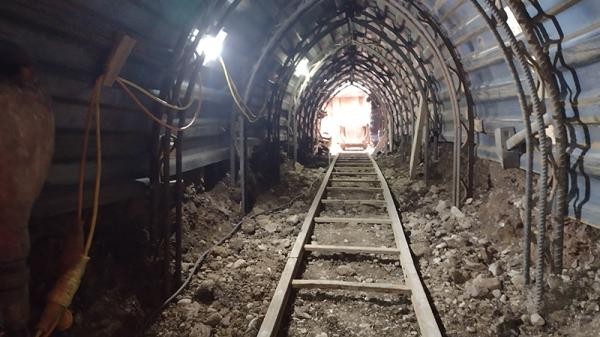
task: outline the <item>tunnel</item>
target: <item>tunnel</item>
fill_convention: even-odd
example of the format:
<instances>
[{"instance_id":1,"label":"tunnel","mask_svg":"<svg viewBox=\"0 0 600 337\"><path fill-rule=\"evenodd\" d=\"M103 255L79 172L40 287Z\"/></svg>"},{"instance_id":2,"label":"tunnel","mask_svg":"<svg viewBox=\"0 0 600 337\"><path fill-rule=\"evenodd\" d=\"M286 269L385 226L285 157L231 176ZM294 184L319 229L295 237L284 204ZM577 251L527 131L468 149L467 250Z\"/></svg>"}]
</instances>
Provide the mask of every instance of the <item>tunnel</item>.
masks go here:
<instances>
[{"instance_id":1,"label":"tunnel","mask_svg":"<svg viewBox=\"0 0 600 337\"><path fill-rule=\"evenodd\" d=\"M335 337L358 336L600 336L600 196L600 153L595 140L599 120L600 2L592 0L94 0L11 0L0 3L0 288L0 337L32 336Z\"/></svg>"}]
</instances>

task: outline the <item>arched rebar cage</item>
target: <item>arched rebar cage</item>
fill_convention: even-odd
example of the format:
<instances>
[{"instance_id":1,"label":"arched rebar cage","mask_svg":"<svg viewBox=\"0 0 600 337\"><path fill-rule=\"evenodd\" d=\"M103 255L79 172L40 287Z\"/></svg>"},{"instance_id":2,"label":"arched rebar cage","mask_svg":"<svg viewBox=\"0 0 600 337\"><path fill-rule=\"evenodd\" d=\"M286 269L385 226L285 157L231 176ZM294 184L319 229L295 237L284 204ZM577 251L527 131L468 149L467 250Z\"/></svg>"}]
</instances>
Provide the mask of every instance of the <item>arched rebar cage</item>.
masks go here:
<instances>
[{"instance_id":1,"label":"arched rebar cage","mask_svg":"<svg viewBox=\"0 0 600 337\"><path fill-rule=\"evenodd\" d=\"M355 83L365 90L390 122L388 127L389 149L410 148L412 160L423 161L424 179L428 177L430 140L451 142L453 146L452 198L456 206L472 195L475 156L500 161L504 167L522 167L526 172L524 205L525 277L529 280L529 242L533 218L537 219L539 250L545 245L545 230L551 224L553 271L558 272L562 267L563 224L568 214L582 219L583 208L591 214L589 191L589 175L585 172L595 171L583 158L591 146L588 126L581 118L577 99L581 91L577 72L569 60L581 64L594 58L564 57L562 42L586 36L591 29L580 26L567 37L556 15L576 5L571 1L520 1L512 0L414 1L306 0L302 1L271 2L275 7L262 13L272 22L265 37L248 55L250 67L243 72L246 77L244 99L255 111L265 107L263 118L267 126L265 139L277 156L282 150L293 156L312 153L318 138L318 122L322 107L346 83ZM295 70L300 62L308 62L311 71L308 77L295 75ZM236 134L236 140L246 149L246 136L243 131ZM537 274L543 273L542 254L537 254ZM533 217L534 195L538 198L537 217ZM246 9L262 5L264 1L248 2ZM533 173L541 175L537 186L533 185ZM587 6L598 10L597 5L587 1ZM245 166L246 156L242 154L241 167ZM241 121L241 129L251 126ZM245 167L242 172L242 187L244 183ZM541 299L541 289L535 298ZM511 116L504 120L498 116Z\"/></svg>"},{"instance_id":2,"label":"arched rebar cage","mask_svg":"<svg viewBox=\"0 0 600 337\"><path fill-rule=\"evenodd\" d=\"M472 173L474 154L473 102L466 75L457 52L435 17L418 2L316 1L288 5L284 21L279 22L262 49L250 72L245 94L246 98L263 95L269 108L265 117L275 128L268 133L268 140L277 144L283 139L288 150L294 154L311 152L318 139L317 128L318 112L345 82L356 83L365 88L381 107L390 123L388 129L391 150L397 145L410 147L411 138L418 138L423 129L432 136L444 134L439 121L450 121L452 131L449 140L458 139L454 147L455 163L453 167L453 199L456 204L472 194ZM294 71L303 59L311 65L311 77L297 76ZM444 118L440 116L444 101L450 114ZM427 175L429 156L425 155L425 179ZM416 112L418 105L425 106L424 112ZM259 101L254 106L258 109L265 104ZM465 149L465 158L461 158L461 148ZM285 125L283 138L279 127ZM461 168L466 172L461 175Z\"/></svg>"}]
</instances>

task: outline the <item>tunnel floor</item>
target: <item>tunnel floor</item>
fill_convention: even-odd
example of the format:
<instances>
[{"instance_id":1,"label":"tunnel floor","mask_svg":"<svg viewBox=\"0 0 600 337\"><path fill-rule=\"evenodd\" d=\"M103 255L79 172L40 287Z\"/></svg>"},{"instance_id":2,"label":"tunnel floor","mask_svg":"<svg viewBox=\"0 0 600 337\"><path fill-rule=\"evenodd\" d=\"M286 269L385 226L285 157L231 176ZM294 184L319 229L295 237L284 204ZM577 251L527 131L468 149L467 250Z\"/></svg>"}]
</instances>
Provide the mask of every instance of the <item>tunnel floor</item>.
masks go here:
<instances>
[{"instance_id":1,"label":"tunnel floor","mask_svg":"<svg viewBox=\"0 0 600 337\"><path fill-rule=\"evenodd\" d=\"M600 233L588 226L572 223L567 226L566 254L566 269L562 277L552 278L546 298L549 304L545 327L535 326L525 308L532 304L522 285L520 240L521 234L519 215L514 211L519 205L522 187L518 185L517 170L509 170L504 173L493 165L479 168L480 175L476 199L467 201L462 214L450 209L449 187L442 167L428 190L422 182L409 182L406 165L396 156L386 156L378 161L398 202L403 222L424 281L447 336L593 336L599 327L600 268L598 238ZM284 210L244 223L241 232L216 250L201 269L189 290L167 309L150 331L150 336L178 336L189 331L189 336L255 336L262 317L265 313L286 258L315 189L308 184L321 176L322 169L296 169L288 166L285 170L284 184L259 199L258 210L267 209L302 191L308 195ZM296 309L284 317L284 336L377 336L396 331L404 331L406 336L418 335L411 307L389 298L374 296L352 298L303 290L295 296ZM325 268L322 264L309 264L306 272L317 275ZM343 263L334 258L326 263L356 268L355 262ZM396 274L400 269L392 264L383 274ZM495 181L489 181L484 172L495 169Z\"/></svg>"},{"instance_id":2,"label":"tunnel floor","mask_svg":"<svg viewBox=\"0 0 600 337\"><path fill-rule=\"evenodd\" d=\"M523 188L520 170L503 170L495 164L483 161L477 163L476 194L459 212L450 208L450 169L442 166L445 161L442 157L427 189L422 181L410 182L406 163L398 155L378 157L378 162L397 201L402 220L417 266L446 336L596 336L600 325L600 231L571 221L566 227L565 271L562 276L550 278L546 299L545 326L536 326L526 308L532 309L531 290L523 291L521 246L522 227L518 212ZM326 168L308 168L288 163L282 165L282 183L260 195L251 215L256 217L244 219L239 231L223 244L214 248L193 277L189 287L171 303L145 332L145 336L234 337L255 337L266 311L289 253ZM295 310L284 315L281 336L335 337L358 336L399 336L417 336L419 331L408 300L401 301L388 295L348 296L312 291L299 291L292 299L296 303ZM225 179L208 193L195 186L187 187L184 211L184 276L188 273L197 256L229 232L236 219L237 200L234 190ZM126 284L129 289L143 288L141 284L130 284L132 280L122 277L114 280L115 288L85 305L81 302L72 336L118 336L135 334L153 306L148 298L156 298L156 294L135 291L112 293ZM331 265L357 271L369 261L341 261L334 254L328 259L309 262L305 272L317 276ZM382 270L370 270L372 277L401 275L401 267L377 261ZM388 238L373 231L373 238L348 235L348 242L385 242ZM340 240L340 230L317 233L324 240ZM350 279L360 277L364 272L349 274ZM282 210L267 212L282 205Z\"/></svg>"}]
</instances>

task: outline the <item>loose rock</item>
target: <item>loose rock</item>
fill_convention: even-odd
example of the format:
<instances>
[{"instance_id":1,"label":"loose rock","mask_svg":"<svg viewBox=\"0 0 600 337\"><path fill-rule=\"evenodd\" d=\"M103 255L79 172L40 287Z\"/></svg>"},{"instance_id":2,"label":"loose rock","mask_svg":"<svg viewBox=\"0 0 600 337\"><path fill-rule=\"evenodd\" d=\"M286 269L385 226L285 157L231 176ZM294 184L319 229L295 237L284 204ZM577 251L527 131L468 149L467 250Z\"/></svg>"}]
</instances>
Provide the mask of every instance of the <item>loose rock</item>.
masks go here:
<instances>
[{"instance_id":1,"label":"loose rock","mask_svg":"<svg viewBox=\"0 0 600 337\"><path fill-rule=\"evenodd\" d=\"M537 326L541 326L545 325L545 321L543 317L540 315L536 313L535 313L531 315L530 320L532 325Z\"/></svg>"},{"instance_id":2,"label":"loose rock","mask_svg":"<svg viewBox=\"0 0 600 337\"><path fill-rule=\"evenodd\" d=\"M351 266L345 265L341 265L336 268L336 273L341 276L351 276L355 274L356 272Z\"/></svg>"},{"instance_id":3,"label":"loose rock","mask_svg":"<svg viewBox=\"0 0 600 337\"><path fill-rule=\"evenodd\" d=\"M452 206L450 210L450 213L457 219L463 219L465 217L464 213L457 208L458 207Z\"/></svg>"},{"instance_id":4,"label":"loose rock","mask_svg":"<svg viewBox=\"0 0 600 337\"><path fill-rule=\"evenodd\" d=\"M191 327L189 334L189 337L210 337L212 332L212 331L211 327L201 323L198 323Z\"/></svg>"}]
</instances>

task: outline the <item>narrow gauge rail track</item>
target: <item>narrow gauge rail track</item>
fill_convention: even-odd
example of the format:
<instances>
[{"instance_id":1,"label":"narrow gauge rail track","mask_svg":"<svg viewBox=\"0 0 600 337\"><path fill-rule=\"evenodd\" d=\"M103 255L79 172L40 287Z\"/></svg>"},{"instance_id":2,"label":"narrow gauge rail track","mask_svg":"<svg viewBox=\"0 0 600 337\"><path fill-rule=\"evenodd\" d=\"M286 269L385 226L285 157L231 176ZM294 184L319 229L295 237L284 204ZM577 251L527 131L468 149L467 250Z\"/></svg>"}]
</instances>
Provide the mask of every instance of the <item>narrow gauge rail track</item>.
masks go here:
<instances>
[{"instance_id":1,"label":"narrow gauge rail track","mask_svg":"<svg viewBox=\"0 0 600 337\"><path fill-rule=\"evenodd\" d=\"M381 171L372 157L364 153L350 154L344 153L334 158L318 190L304 221L300 232L292 248L265 317L259 330L258 337L274 337L278 335L282 317L287 308L289 296L294 289L331 289L361 292L375 292L410 297L421 335L425 337L439 337L441 333L414 263L392 195ZM317 279L302 279L299 271L309 252L359 254L381 254L398 256L404 279L393 283L371 282L367 283ZM315 226L325 226L336 223L351 223L369 225L391 226L396 247L390 247L339 245L324 245L310 243ZM324 206L367 205L383 207L387 210L387 217L339 217L319 216ZM347 199L346 194L373 192L377 197L369 199ZM355 184L355 186L331 186L335 183ZM337 192L342 192L342 197L330 197ZM369 183L370 187L364 187L364 183Z\"/></svg>"}]
</instances>

